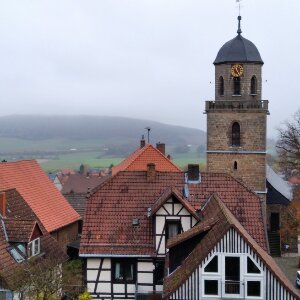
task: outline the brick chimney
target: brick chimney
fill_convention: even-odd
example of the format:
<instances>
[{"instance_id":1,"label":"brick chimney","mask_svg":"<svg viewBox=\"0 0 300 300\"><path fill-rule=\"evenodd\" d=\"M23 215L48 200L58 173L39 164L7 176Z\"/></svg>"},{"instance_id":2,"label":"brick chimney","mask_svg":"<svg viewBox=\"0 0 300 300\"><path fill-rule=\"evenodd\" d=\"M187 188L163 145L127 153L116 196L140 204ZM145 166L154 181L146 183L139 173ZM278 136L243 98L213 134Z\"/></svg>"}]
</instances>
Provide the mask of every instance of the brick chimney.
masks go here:
<instances>
[{"instance_id":1,"label":"brick chimney","mask_svg":"<svg viewBox=\"0 0 300 300\"><path fill-rule=\"evenodd\" d=\"M197 164L188 164L188 180L191 181L199 181L199 165Z\"/></svg>"},{"instance_id":2,"label":"brick chimney","mask_svg":"<svg viewBox=\"0 0 300 300\"><path fill-rule=\"evenodd\" d=\"M155 180L156 174L155 164L153 163L148 163L147 166L147 181L149 181L150 182Z\"/></svg>"},{"instance_id":3,"label":"brick chimney","mask_svg":"<svg viewBox=\"0 0 300 300\"><path fill-rule=\"evenodd\" d=\"M164 156L165 154L165 143L157 143L156 146L157 150L159 150Z\"/></svg>"},{"instance_id":4,"label":"brick chimney","mask_svg":"<svg viewBox=\"0 0 300 300\"><path fill-rule=\"evenodd\" d=\"M145 147L146 141L145 143L144 135L142 135L142 137L140 141L140 148L141 148Z\"/></svg>"},{"instance_id":5,"label":"brick chimney","mask_svg":"<svg viewBox=\"0 0 300 300\"><path fill-rule=\"evenodd\" d=\"M1 192L0 195L0 213L2 216L3 217L7 216L6 215L6 196L5 192Z\"/></svg>"}]
</instances>

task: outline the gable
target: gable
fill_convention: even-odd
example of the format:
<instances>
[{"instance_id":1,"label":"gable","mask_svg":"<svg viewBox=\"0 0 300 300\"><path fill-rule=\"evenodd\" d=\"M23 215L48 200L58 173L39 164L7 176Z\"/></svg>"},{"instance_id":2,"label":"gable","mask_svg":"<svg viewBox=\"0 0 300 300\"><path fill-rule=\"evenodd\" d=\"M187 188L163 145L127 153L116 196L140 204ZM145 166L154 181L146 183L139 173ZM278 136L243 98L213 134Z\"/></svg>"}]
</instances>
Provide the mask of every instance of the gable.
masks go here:
<instances>
[{"instance_id":1,"label":"gable","mask_svg":"<svg viewBox=\"0 0 300 300\"><path fill-rule=\"evenodd\" d=\"M220 285L225 279L225 271L223 261L226 256L236 257L240 258L241 270L241 278L243 282L240 286L240 292L242 296L249 281L253 281L253 275L247 273L247 258L250 258L261 272L255 275L256 280L261 282L261 291L263 299L269 300L278 299L290 299L295 300L299 297L297 292L292 285L279 268L273 259L266 253L262 256L248 242L236 229L230 228L226 233L215 245L212 250L205 254L198 266L194 270L193 259L188 258L168 277L164 280L164 299L201 299L204 295L204 285L205 279L210 280L216 280ZM204 269L215 255L219 257L219 268L218 273L212 276L205 274ZM181 281L181 284L177 286L180 277L185 275L187 269L190 273L185 279ZM225 296L221 294L221 286L219 286L219 294L217 297ZM272 286L272 289L268 288Z\"/></svg>"},{"instance_id":2,"label":"gable","mask_svg":"<svg viewBox=\"0 0 300 300\"><path fill-rule=\"evenodd\" d=\"M79 214L71 207L67 201L45 174L36 161L32 160L24 161L0 163L0 185L2 189L16 188L25 201L30 207L49 233L60 228L68 225L79 220L80 218Z\"/></svg>"}]
</instances>

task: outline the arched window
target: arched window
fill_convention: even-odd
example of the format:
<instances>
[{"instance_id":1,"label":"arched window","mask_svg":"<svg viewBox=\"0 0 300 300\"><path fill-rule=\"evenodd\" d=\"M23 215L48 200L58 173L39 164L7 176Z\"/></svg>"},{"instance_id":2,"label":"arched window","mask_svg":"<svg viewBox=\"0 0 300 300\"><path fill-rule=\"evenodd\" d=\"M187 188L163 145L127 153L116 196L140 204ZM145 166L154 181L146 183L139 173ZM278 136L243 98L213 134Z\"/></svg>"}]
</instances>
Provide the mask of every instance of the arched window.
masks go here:
<instances>
[{"instance_id":1,"label":"arched window","mask_svg":"<svg viewBox=\"0 0 300 300\"><path fill-rule=\"evenodd\" d=\"M251 81L251 93L252 95L256 95L257 93L257 81L256 76L252 76Z\"/></svg>"},{"instance_id":2,"label":"arched window","mask_svg":"<svg viewBox=\"0 0 300 300\"><path fill-rule=\"evenodd\" d=\"M240 126L238 122L234 122L232 126L232 146L237 147L241 146L240 145Z\"/></svg>"},{"instance_id":3,"label":"arched window","mask_svg":"<svg viewBox=\"0 0 300 300\"><path fill-rule=\"evenodd\" d=\"M219 81L219 95L222 96L224 95L224 80L222 76L220 76Z\"/></svg>"},{"instance_id":4,"label":"arched window","mask_svg":"<svg viewBox=\"0 0 300 300\"><path fill-rule=\"evenodd\" d=\"M234 161L234 165L233 166L234 170L237 170L238 166L237 161Z\"/></svg>"},{"instance_id":5,"label":"arched window","mask_svg":"<svg viewBox=\"0 0 300 300\"><path fill-rule=\"evenodd\" d=\"M241 94L240 87L240 77L235 77L233 78L234 90L234 95L239 95Z\"/></svg>"}]
</instances>

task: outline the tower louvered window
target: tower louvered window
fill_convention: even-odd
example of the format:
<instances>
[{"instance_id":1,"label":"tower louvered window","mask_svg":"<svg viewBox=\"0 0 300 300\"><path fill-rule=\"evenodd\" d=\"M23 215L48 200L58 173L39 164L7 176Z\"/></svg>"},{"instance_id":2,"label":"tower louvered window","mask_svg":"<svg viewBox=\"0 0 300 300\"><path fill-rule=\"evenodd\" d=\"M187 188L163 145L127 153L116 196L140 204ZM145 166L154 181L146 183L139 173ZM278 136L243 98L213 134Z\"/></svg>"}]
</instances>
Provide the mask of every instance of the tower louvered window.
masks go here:
<instances>
[{"instance_id":1,"label":"tower louvered window","mask_svg":"<svg viewBox=\"0 0 300 300\"><path fill-rule=\"evenodd\" d=\"M237 147L241 146L240 145L240 126L238 122L234 122L232 126L232 137L231 135L232 141L232 146Z\"/></svg>"},{"instance_id":2,"label":"tower louvered window","mask_svg":"<svg viewBox=\"0 0 300 300\"><path fill-rule=\"evenodd\" d=\"M224 95L224 78L221 76L220 75L219 82L219 95L222 96Z\"/></svg>"},{"instance_id":3,"label":"tower louvered window","mask_svg":"<svg viewBox=\"0 0 300 300\"><path fill-rule=\"evenodd\" d=\"M251 93L252 95L256 95L257 93L257 80L255 76L252 76L251 81Z\"/></svg>"},{"instance_id":4,"label":"tower louvered window","mask_svg":"<svg viewBox=\"0 0 300 300\"><path fill-rule=\"evenodd\" d=\"M233 78L234 88L234 95L241 95L240 84L240 77L235 77Z\"/></svg>"}]
</instances>

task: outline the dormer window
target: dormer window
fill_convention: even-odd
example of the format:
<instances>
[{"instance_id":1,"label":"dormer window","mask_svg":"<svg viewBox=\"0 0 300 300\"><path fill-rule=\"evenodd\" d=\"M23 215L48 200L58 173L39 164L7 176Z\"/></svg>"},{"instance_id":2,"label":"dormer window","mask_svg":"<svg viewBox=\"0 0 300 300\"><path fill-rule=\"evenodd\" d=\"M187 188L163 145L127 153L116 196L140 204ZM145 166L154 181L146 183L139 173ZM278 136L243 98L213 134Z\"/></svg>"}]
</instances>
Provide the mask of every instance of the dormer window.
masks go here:
<instances>
[{"instance_id":1,"label":"dormer window","mask_svg":"<svg viewBox=\"0 0 300 300\"><path fill-rule=\"evenodd\" d=\"M237 96L241 95L240 82L240 77L234 77L233 80L233 88L234 86L233 93L234 91L233 95Z\"/></svg>"},{"instance_id":2,"label":"dormer window","mask_svg":"<svg viewBox=\"0 0 300 300\"><path fill-rule=\"evenodd\" d=\"M251 95L256 95L257 93L257 81L256 76L252 76L251 81Z\"/></svg>"},{"instance_id":3,"label":"dormer window","mask_svg":"<svg viewBox=\"0 0 300 300\"><path fill-rule=\"evenodd\" d=\"M219 94L220 96L224 96L224 78L221 76L220 75L219 82Z\"/></svg>"},{"instance_id":4,"label":"dormer window","mask_svg":"<svg viewBox=\"0 0 300 300\"><path fill-rule=\"evenodd\" d=\"M175 236L181 233L181 224L180 220L167 220L166 223L166 240Z\"/></svg>"},{"instance_id":5,"label":"dormer window","mask_svg":"<svg viewBox=\"0 0 300 300\"><path fill-rule=\"evenodd\" d=\"M37 238L28 243L28 258L31 257L35 256L39 254L40 254L40 238Z\"/></svg>"}]
</instances>

